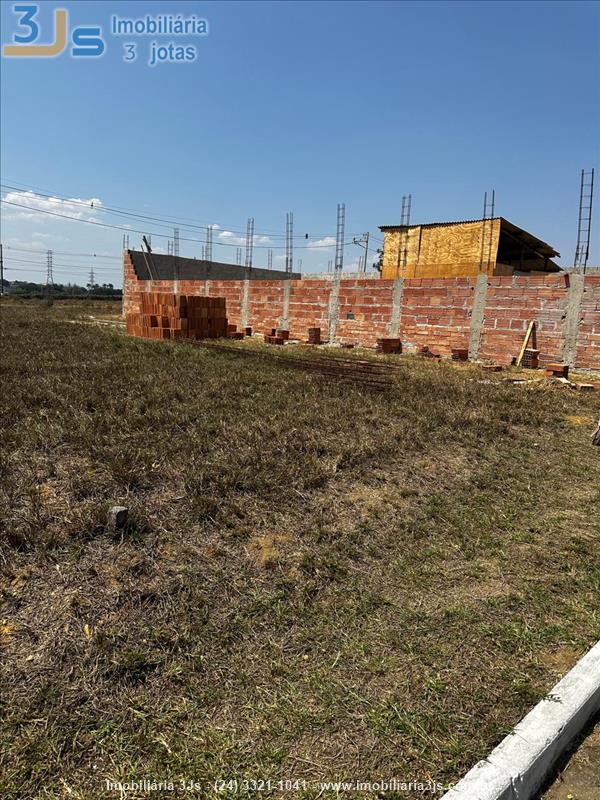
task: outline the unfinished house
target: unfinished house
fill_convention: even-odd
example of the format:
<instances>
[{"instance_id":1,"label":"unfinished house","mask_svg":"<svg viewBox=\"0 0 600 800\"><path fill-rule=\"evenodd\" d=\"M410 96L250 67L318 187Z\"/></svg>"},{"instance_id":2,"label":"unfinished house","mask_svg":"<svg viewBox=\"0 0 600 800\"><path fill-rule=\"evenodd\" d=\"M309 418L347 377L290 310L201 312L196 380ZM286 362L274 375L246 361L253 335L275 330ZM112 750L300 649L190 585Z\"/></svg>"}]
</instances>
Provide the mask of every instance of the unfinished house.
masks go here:
<instances>
[{"instance_id":1,"label":"unfinished house","mask_svg":"<svg viewBox=\"0 0 600 800\"><path fill-rule=\"evenodd\" d=\"M384 235L384 245L381 277L385 279L406 278L427 278L472 276L482 273L492 276L509 276L515 274L544 273L559 272L561 268L551 260L560 255L551 246L501 217L486 219L416 225L401 225L379 226Z\"/></svg>"}]
</instances>

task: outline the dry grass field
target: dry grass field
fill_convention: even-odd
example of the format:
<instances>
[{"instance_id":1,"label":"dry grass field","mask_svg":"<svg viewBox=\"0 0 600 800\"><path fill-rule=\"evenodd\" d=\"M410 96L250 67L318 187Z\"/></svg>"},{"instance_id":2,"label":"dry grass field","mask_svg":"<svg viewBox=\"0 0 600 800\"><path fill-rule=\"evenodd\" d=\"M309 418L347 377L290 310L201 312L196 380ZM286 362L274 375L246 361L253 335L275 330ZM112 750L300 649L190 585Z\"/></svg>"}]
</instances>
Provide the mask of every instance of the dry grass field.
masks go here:
<instances>
[{"instance_id":1,"label":"dry grass field","mask_svg":"<svg viewBox=\"0 0 600 800\"><path fill-rule=\"evenodd\" d=\"M343 780L454 781L485 755L600 635L600 452L589 444L600 398L540 383L513 387L500 376L404 356L390 388L378 392L290 368L269 358L249 359L230 351L126 338L117 326L90 324L89 313L117 318L116 306L7 300L0 308L2 335L0 550L0 795L4 800L117 797L106 789L106 781L194 779L202 788L150 796L253 797L281 796L276 786L253 795L244 785L212 785L218 780L305 780L307 785L287 794L296 798L340 796L316 782ZM106 529L107 510L116 503L130 507L130 523L120 535ZM386 794L393 798L421 797L418 788Z\"/></svg>"}]
</instances>

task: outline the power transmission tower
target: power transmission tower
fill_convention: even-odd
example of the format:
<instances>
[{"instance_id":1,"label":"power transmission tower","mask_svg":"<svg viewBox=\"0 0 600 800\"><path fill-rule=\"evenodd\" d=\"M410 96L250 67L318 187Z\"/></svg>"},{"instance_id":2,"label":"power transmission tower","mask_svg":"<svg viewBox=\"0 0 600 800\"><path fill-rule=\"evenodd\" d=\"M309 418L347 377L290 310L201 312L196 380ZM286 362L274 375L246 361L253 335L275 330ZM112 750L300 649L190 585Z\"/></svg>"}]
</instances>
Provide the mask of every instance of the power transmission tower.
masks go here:
<instances>
[{"instance_id":1,"label":"power transmission tower","mask_svg":"<svg viewBox=\"0 0 600 800\"><path fill-rule=\"evenodd\" d=\"M124 250L129 249L129 234L123 234L123 245L122 249Z\"/></svg>"},{"instance_id":2,"label":"power transmission tower","mask_svg":"<svg viewBox=\"0 0 600 800\"><path fill-rule=\"evenodd\" d=\"M246 245L245 266L249 271L252 267L253 250L254 236L254 218L248 218L247 226L246 239Z\"/></svg>"},{"instance_id":3,"label":"power transmission tower","mask_svg":"<svg viewBox=\"0 0 600 800\"><path fill-rule=\"evenodd\" d=\"M212 261L212 255L213 233L213 226L208 224L206 235L206 242L205 257L207 261Z\"/></svg>"},{"instance_id":4,"label":"power transmission tower","mask_svg":"<svg viewBox=\"0 0 600 800\"><path fill-rule=\"evenodd\" d=\"M302 258L299 258L297 264L297 268L300 273L302 270L302 266L303 262Z\"/></svg>"},{"instance_id":5,"label":"power transmission tower","mask_svg":"<svg viewBox=\"0 0 600 800\"><path fill-rule=\"evenodd\" d=\"M49 287L53 285L53 251L48 249L47 254L47 265L46 286Z\"/></svg>"},{"instance_id":6,"label":"power transmission tower","mask_svg":"<svg viewBox=\"0 0 600 800\"><path fill-rule=\"evenodd\" d=\"M4 296L4 273L3 252L3 246L0 242L0 296Z\"/></svg>"},{"instance_id":7,"label":"power transmission tower","mask_svg":"<svg viewBox=\"0 0 600 800\"><path fill-rule=\"evenodd\" d=\"M491 263L492 251L493 229L493 223L495 211L495 190L492 190L491 199L488 203L488 192L484 193L483 213L481 238L479 271L489 272L489 268Z\"/></svg>"},{"instance_id":8,"label":"power transmission tower","mask_svg":"<svg viewBox=\"0 0 600 800\"><path fill-rule=\"evenodd\" d=\"M293 213L291 212L286 213L286 246L285 269L286 273L291 273L293 270Z\"/></svg>"},{"instance_id":9,"label":"power transmission tower","mask_svg":"<svg viewBox=\"0 0 600 800\"><path fill-rule=\"evenodd\" d=\"M329 274L332 270L333 262L333 260L329 259L327 265L327 271Z\"/></svg>"},{"instance_id":10,"label":"power transmission tower","mask_svg":"<svg viewBox=\"0 0 600 800\"><path fill-rule=\"evenodd\" d=\"M93 290L95 286L95 276L93 268L93 266L90 270L89 276L88 287L89 291L93 291Z\"/></svg>"},{"instance_id":11,"label":"power transmission tower","mask_svg":"<svg viewBox=\"0 0 600 800\"><path fill-rule=\"evenodd\" d=\"M180 252L180 231L178 227L174 227L173 250L173 255L178 257Z\"/></svg>"},{"instance_id":12,"label":"power transmission tower","mask_svg":"<svg viewBox=\"0 0 600 800\"><path fill-rule=\"evenodd\" d=\"M575 254L574 265L575 269L581 269L585 275L589 253L589 247L591 227L594 181L594 169L588 172L582 170L581 175L579 209L577 242Z\"/></svg>"},{"instance_id":13,"label":"power transmission tower","mask_svg":"<svg viewBox=\"0 0 600 800\"><path fill-rule=\"evenodd\" d=\"M167 254L169 255L173 255L173 241L169 239L168 241L167 239Z\"/></svg>"},{"instance_id":14,"label":"power transmission tower","mask_svg":"<svg viewBox=\"0 0 600 800\"><path fill-rule=\"evenodd\" d=\"M273 253L272 249L268 249L268 269L272 269L273 267Z\"/></svg>"},{"instance_id":15,"label":"power transmission tower","mask_svg":"<svg viewBox=\"0 0 600 800\"><path fill-rule=\"evenodd\" d=\"M241 265L242 263L242 249L243 248L240 247L236 248L236 264Z\"/></svg>"},{"instance_id":16,"label":"power transmission tower","mask_svg":"<svg viewBox=\"0 0 600 800\"><path fill-rule=\"evenodd\" d=\"M337 205L337 218L336 241L336 246L334 266L334 271L337 273L342 271L343 267L344 245L345 215L345 203Z\"/></svg>"}]
</instances>

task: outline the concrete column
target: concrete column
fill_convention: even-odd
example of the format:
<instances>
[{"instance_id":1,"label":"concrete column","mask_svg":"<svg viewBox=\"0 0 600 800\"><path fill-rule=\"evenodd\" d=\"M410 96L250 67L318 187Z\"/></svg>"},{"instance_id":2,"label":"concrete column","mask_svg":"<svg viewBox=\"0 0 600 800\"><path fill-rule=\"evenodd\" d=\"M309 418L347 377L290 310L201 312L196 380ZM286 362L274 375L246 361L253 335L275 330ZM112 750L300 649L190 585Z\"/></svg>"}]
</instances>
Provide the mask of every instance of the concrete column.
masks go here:
<instances>
[{"instance_id":1,"label":"concrete column","mask_svg":"<svg viewBox=\"0 0 600 800\"><path fill-rule=\"evenodd\" d=\"M283 304L282 315L280 318L279 325L283 330L289 329L289 306L291 291L291 284L289 279L285 279L282 281L283 285Z\"/></svg>"},{"instance_id":2,"label":"concrete column","mask_svg":"<svg viewBox=\"0 0 600 800\"><path fill-rule=\"evenodd\" d=\"M241 326L245 327L249 325L249 290L250 280L246 278L243 282L242 307L241 308Z\"/></svg>"},{"instance_id":3,"label":"concrete column","mask_svg":"<svg viewBox=\"0 0 600 800\"><path fill-rule=\"evenodd\" d=\"M336 335L339 318L339 293L341 278L341 270L333 276L329 305L328 336L329 343L335 343L336 339Z\"/></svg>"},{"instance_id":4,"label":"concrete column","mask_svg":"<svg viewBox=\"0 0 600 800\"><path fill-rule=\"evenodd\" d=\"M392 310L391 319L389 327L389 336L392 338L399 338L400 333L401 312L402 308L404 285L404 278L397 278L394 282L392 294Z\"/></svg>"},{"instance_id":5,"label":"concrete column","mask_svg":"<svg viewBox=\"0 0 600 800\"><path fill-rule=\"evenodd\" d=\"M473 303L471 313L471 321L468 351L468 356L470 361L477 361L479 358L479 353L482 327L483 327L488 284L488 276L484 273L480 273L477 278L474 292Z\"/></svg>"},{"instance_id":6,"label":"concrete column","mask_svg":"<svg viewBox=\"0 0 600 800\"><path fill-rule=\"evenodd\" d=\"M563 327L563 334L564 338L562 358L564 363L572 367L576 366L575 365L577 350L577 343L582 302L584 291L584 274L570 273L568 277L569 284L567 293L565 313Z\"/></svg>"}]
</instances>

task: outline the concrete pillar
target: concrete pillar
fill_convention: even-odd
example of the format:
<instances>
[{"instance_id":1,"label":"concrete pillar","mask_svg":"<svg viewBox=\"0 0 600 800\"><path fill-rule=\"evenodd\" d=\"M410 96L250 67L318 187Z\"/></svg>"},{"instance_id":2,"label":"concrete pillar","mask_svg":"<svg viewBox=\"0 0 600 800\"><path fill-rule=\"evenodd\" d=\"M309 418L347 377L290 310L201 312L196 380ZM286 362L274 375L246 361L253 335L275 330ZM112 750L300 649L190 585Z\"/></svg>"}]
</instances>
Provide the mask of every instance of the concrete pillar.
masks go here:
<instances>
[{"instance_id":1,"label":"concrete pillar","mask_svg":"<svg viewBox=\"0 0 600 800\"><path fill-rule=\"evenodd\" d=\"M329 343L335 343L338 323L339 319L339 293L341 278L341 270L333 276L329 305L328 336Z\"/></svg>"},{"instance_id":2,"label":"concrete pillar","mask_svg":"<svg viewBox=\"0 0 600 800\"><path fill-rule=\"evenodd\" d=\"M470 361L477 361L479 358L479 353L482 327L483 327L488 284L488 276L484 273L480 273L477 277L474 293L473 302L471 313L471 321L468 351L468 356Z\"/></svg>"},{"instance_id":3,"label":"concrete pillar","mask_svg":"<svg viewBox=\"0 0 600 800\"><path fill-rule=\"evenodd\" d=\"M242 307L241 308L241 327L245 327L249 325L249 290L250 280L246 278L243 282Z\"/></svg>"},{"instance_id":4,"label":"concrete pillar","mask_svg":"<svg viewBox=\"0 0 600 800\"><path fill-rule=\"evenodd\" d=\"M577 352L577 343L582 302L584 291L584 278L583 274L571 273L567 276L569 282L566 303L565 313L563 325L563 334L564 338L562 358L564 363L571 367L575 367L576 356Z\"/></svg>"},{"instance_id":5,"label":"concrete pillar","mask_svg":"<svg viewBox=\"0 0 600 800\"><path fill-rule=\"evenodd\" d=\"M401 312L402 308L404 285L404 278L397 278L394 282L392 294L392 308L391 319L388 331L390 338L399 338L400 333Z\"/></svg>"},{"instance_id":6,"label":"concrete pillar","mask_svg":"<svg viewBox=\"0 0 600 800\"><path fill-rule=\"evenodd\" d=\"M289 329L289 306L291 290L291 284L289 279L285 279L282 281L283 285L283 304L282 315L279 322L279 327L285 330Z\"/></svg>"}]
</instances>

